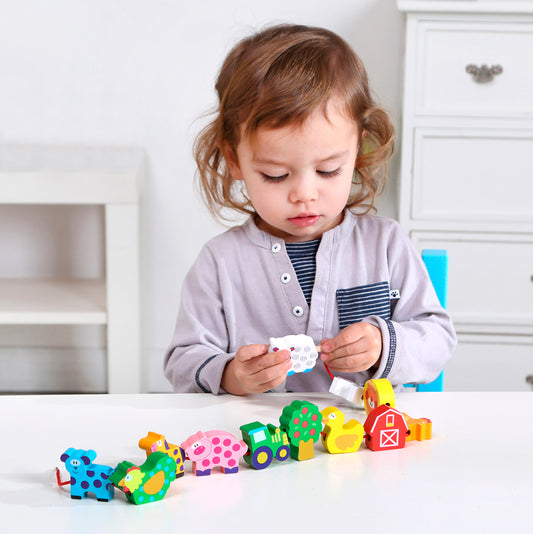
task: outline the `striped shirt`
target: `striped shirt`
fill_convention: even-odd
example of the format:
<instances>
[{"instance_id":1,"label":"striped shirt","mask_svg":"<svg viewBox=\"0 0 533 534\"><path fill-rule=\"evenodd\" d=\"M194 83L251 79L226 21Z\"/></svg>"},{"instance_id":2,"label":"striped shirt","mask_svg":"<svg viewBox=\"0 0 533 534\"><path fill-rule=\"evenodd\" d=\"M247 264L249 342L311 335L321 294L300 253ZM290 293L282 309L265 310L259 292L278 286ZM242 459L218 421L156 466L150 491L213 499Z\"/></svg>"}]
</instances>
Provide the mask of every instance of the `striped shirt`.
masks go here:
<instances>
[{"instance_id":1,"label":"striped shirt","mask_svg":"<svg viewBox=\"0 0 533 534\"><path fill-rule=\"evenodd\" d=\"M376 315L386 320L390 319L391 315L391 302L389 282L383 280L383 282L346 289L337 289L337 298L339 317L339 326L341 330L351 324L362 321L366 317L372 315Z\"/></svg>"},{"instance_id":2,"label":"striped shirt","mask_svg":"<svg viewBox=\"0 0 533 534\"><path fill-rule=\"evenodd\" d=\"M320 238L312 241L288 243L285 244L287 252L297 276L299 284L308 304L311 305L311 297L315 279L316 269L316 254L320 244Z\"/></svg>"}]
</instances>

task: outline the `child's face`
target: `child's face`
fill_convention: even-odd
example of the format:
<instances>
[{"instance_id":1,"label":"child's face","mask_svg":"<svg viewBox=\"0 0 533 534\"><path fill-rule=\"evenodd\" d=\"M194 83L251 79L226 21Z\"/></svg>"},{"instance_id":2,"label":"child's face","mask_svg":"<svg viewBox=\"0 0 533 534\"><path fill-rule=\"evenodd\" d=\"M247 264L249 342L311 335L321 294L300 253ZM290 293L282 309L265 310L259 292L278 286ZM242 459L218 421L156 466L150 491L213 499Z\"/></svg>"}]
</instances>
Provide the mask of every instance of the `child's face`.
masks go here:
<instances>
[{"instance_id":1,"label":"child's face","mask_svg":"<svg viewBox=\"0 0 533 534\"><path fill-rule=\"evenodd\" d=\"M329 104L326 117L321 109L316 110L302 126L290 126L273 129L259 128L252 141L248 138L243 138L237 147L236 160L228 163L234 179L244 180L250 200L260 218L258 227L289 242L305 241L317 238L341 222L350 191L358 148L358 131L356 123L338 111L337 105Z\"/></svg>"}]
</instances>

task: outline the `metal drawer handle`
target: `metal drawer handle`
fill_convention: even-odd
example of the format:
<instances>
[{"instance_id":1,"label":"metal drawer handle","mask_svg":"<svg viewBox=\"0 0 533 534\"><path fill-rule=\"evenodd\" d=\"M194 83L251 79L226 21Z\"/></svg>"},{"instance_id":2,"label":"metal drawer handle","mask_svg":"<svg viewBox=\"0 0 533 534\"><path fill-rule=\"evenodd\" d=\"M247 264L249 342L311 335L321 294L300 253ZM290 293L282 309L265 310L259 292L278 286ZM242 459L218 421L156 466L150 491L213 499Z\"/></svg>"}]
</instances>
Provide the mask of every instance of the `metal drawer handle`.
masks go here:
<instances>
[{"instance_id":1,"label":"metal drawer handle","mask_svg":"<svg viewBox=\"0 0 533 534\"><path fill-rule=\"evenodd\" d=\"M472 75L475 82L480 83L486 83L492 81L495 75L500 75L503 71L503 67L500 65L494 65L490 67L484 64L479 67L473 64L466 65L466 72Z\"/></svg>"}]
</instances>

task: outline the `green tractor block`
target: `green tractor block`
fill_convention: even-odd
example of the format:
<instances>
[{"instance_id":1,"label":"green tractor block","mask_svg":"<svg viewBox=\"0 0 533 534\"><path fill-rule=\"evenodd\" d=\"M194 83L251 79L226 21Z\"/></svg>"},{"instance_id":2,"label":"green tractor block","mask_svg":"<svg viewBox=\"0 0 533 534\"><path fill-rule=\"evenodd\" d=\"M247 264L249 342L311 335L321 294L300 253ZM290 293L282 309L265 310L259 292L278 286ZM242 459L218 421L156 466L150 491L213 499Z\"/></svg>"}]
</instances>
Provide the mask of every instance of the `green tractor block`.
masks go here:
<instances>
[{"instance_id":1,"label":"green tractor block","mask_svg":"<svg viewBox=\"0 0 533 534\"><path fill-rule=\"evenodd\" d=\"M248 451L243 458L250 466L256 469L264 469L270 465L274 457L279 461L284 461L288 459L290 455L289 440L286 432L281 431L280 428L270 424L265 425L257 421L240 426L243 440L248 447Z\"/></svg>"}]
</instances>

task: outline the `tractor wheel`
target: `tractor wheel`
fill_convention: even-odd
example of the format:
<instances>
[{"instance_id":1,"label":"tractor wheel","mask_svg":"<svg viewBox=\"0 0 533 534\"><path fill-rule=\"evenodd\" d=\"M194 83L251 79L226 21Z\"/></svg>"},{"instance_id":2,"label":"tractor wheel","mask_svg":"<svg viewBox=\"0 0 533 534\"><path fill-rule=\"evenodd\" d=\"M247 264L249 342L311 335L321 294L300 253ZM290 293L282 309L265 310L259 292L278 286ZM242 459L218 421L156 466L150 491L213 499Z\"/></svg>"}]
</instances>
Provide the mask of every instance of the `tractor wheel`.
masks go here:
<instances>
[{"instance_id":1,"label":"tractor wheel","mask_svg":"<svg viewBox=\"0 0 533 534\"><path fill-rule=\"evenodd\" d=\"M255 450L252 455L252 466L256 469L263 469L267 467L271 464L273 458L273 454L269 447L263 446Z\"/></svg>"},{"instance_id":2,"label":"tractor wheel","mask_svg":"<svg viewBox=\"0 0 533 534\"><path fill-rule=\"evenodd\" d=\"M289 447L284 445L279 448L276 452L276 459L281 462L287 460L290 456L290 449Z\"/></svg>"}]
</instances>

